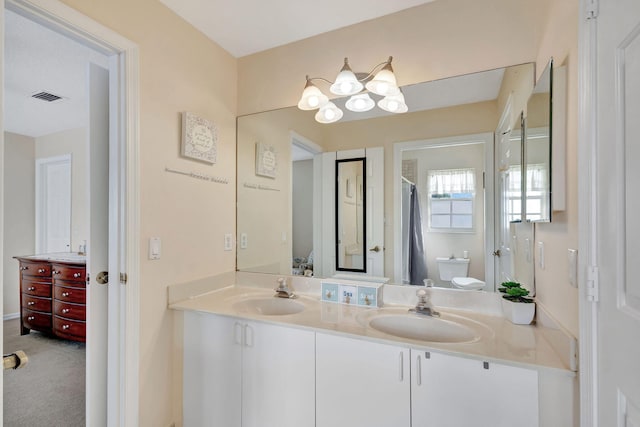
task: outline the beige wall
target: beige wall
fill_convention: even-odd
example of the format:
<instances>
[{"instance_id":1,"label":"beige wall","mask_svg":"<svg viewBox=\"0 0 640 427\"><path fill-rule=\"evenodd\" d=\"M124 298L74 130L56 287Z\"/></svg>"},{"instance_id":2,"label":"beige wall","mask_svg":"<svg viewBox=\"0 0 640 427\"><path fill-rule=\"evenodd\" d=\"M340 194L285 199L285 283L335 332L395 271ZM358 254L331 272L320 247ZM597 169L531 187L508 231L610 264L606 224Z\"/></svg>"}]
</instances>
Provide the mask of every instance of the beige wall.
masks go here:
<instances>
[{"instance_id":1,"label":"beige wall","mask_svg":"<svg viewBox=\"0 0 640 427\"><path fill-rule=\"evenodd\" d=\"M19 292L19 274L18 263L12 256L33 254L35 249L35 139L26 136L5 132L4 137L5 142L4 155L5 161L3 170L4 180L4 234L3 301L3 312L5 316L18 313L20 309Z\"/></svg>"},{"instance_id":2,"label":"beige wall","mask_svg":"<svg viewBox=\"0 0 640 427\"><path fill-rule=\"evenodd\" d=\"M84 127L59 132L35 138L36 159L59 156L71 153L71 197L72 201L71 212L71 251L77 251L79 247L88 237L88 172L87 163L88 159L87 146L87 131Z\"/></svg>"},{"instance_id":3,"label":"beige wall","mask_svg":"<svg viewBox=\"0 0 640 427\"><path fill-rule=\"evenodd\" d=\"M173 346L174 313L167 309L166 286L235 270L235 251L223 251L224 233L233 233L235 229L235 132L237 72L235 59L156 0L116 0L106 1L62 0L67 4L138 44L140 56L140 174L141 282L129 284L140 288L140 426L164 426L181 420L181 379L179 343ZM191 111L213 121L218 127L218 162L213 166L180 158L181 111ZM198 180L164 172L165 166L227 178L231 181L226 185ZM151 261L147 259L148 237L161 236L163 253L161 260Z\"/></svg>"},{"instance_id":4,"label":"beige wall","mask_svg":"<svg viewBox=\"0 0 640 427\"><path fill-rule=\"evenodd\" d=\"M239 114L246 114L297 104L305 82L304 75L318 76L333 79L338 72L345 56L349 57L352 68L356 71L369 71L371 67L385 60L391 54L394 58L393 65L400 85L410 84L533 61L538 56L538 47L550 1L508 0L448 0L433 2L380 18L351 26L259 53L240 58L238 65L239 77L238 98ZM327 86L319 86L328 93Z\"/></svg>"},{"instance_id":5,"label":"beige wall","mask_svg":"<svg viewBox=\"0 0 640 427\"><path fill-rule=\"evenodd\" d=\"M567 121L566 148L567 152L566 169L566 211L553 213L551 223L535 225L535 242L545 242L545 268L541 269L536 263L535 274L537 300L549 310L551 314L575 336L579 336L578 289L570 286L568 276L568 261L567 248L578 248L578 173L577 169L578 77L578 2L574 0L553 1L548 12L546 28L536 58L537 63L536 70L539 77L550 58L554 57L554 66L567 65Z\"/></svg>"}]
</instances>

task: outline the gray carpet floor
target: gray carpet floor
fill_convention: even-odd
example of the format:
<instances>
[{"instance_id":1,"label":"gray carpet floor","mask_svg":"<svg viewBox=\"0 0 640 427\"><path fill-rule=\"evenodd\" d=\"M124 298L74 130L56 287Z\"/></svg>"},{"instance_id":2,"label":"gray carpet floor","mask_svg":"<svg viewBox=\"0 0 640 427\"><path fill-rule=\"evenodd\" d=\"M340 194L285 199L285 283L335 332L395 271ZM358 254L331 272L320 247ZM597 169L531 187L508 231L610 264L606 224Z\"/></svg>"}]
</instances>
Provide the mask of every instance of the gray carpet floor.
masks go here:
<instances>
[{"instance_id":1,"label":"gray carpet floor","mask_svg":"<svg viewBox=\"0 0 640 427\"><path fill-rule=\"evenodd\" d=\"M29 359L28 365L22 369L4 371L4 427L10 427L72 427L85 425L85 344L53 338L35 331L23 336L19 336L19 319L4 321L4 350L6 354L19 350L24 350Z\"/></svg>"}]
</instances>

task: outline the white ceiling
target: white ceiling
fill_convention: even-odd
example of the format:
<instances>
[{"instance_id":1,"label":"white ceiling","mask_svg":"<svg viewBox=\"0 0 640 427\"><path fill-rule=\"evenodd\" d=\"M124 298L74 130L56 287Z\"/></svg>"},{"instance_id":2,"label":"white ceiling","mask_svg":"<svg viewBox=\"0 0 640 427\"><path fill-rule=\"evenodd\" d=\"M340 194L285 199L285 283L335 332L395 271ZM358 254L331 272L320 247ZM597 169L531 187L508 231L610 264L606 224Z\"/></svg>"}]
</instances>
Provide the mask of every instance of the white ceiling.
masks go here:
<instances>
[{"instance_id":1,"label":"white ceiling","mask_svg":"<svg viewBox=\"0 0 640 427\"><path fill-rule=\"evenodd\" d=\"M5 80L4 84L5 96L4 123L7 131L33 137L37 137L64 130L86 126L87 119L86 106L86 73L88 63L92 62L107 68L107 58L103 55L10 11L5 9ZM32 98L30 96L41 91L45 91L64 97L62 101L47 102Z\"/></svg>"},{"instance_id":2,"label":"white ceiling","mask_svg":"<svg viewBox=\"0 0 640 427\"><path fill-rule=\"evenodd\" d=\"M324 0L319 2L315 0L159 0L165 5L237 58L286 44L357 23L373 19L432 1L428 0Z\"/></svg>"}]
</instances>

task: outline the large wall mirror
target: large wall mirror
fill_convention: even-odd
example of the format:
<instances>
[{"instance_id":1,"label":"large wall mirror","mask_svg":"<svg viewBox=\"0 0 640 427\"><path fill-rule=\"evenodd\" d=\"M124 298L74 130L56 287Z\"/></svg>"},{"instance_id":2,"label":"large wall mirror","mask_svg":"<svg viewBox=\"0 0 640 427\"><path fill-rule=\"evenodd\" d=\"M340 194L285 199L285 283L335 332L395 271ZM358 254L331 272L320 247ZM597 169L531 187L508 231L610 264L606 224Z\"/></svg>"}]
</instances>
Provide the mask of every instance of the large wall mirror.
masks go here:
<instances>
[{"instance_id":1,"label":"large wall mirror","mask_svg":"<svg viewBox=\"0 0 640 427\"><path fill-rule=\"evenodd\" d=\"M522 110L533 88L535 65L529 63L489 71L402 87L409 112L402 114L378 113L376 109L363 113L346 112L341 120L331 124L320 124L314 120L314 111L304 111L291 107L239 117L237 124L237 159L238 185L237 198L237 270L287 275L296 274L318 277L331 276L344 270L354 269L363 274L371 274L372 264L380 268L376 276L383 276L398 284L405 261L398 263L399 239L396 223L397 209L402 202L402 180L396 178L396 165L405 166L393 156L397 144L488 134L492 136L486 144L474 141L454 147L443 147L405 153L406 165L417 164L413 178L407 177L418 189L421 205L422 231L430 246L425 258L428 268L425 278L433 278L441 286L452 286L445 280L441 282L436 257L451 257L469 260L469 275L484 282L497 262L488 249L493 247L503 217L493 200L488 200L485 185L499 179L498 167L486 168L486 163L452 165L451 158L481 158L494 153L493 140L509 98ZM429 179L435 180L433 171L438 171L439 180L458 175L473 176L474 191L465 191L468 202L447 205L466 211L449 217L449 221L463 221L463 230L452 230L442 226L445 216L432 215L434 209L445 208L441 200L428 204L429 197L444 197L447 193L429 193ZM346 170L352 162L336 162L338 151L360 151L355 157L367 157L361 181L354 170ZM266 175L258 168L260 156L267 149L274 165ZM381 163L374 165L368 158L374 148L380 152ZM372 236L375 222L382 224L382 236ZM468 209L482 209L481 217L470 216ZM512 144L513 158L519 157L520 145ZM380 174L378 190L372 190L376 174ZM342 106L345 99L336 99L336 105ZM489 283L485 290L494 290L494 283ZM511 215L517 214L513 200ZM369 265L372 256L381 257ZM511 139L520 137L515 129ZM515 250L515 256L527 252ZM505 238L511 235L506 227ZM509 217L504 224L514 222ZM456 149L462 154L451 154ZM338 183L344 173L344 182Z\"/></svg>"}]
</instances>

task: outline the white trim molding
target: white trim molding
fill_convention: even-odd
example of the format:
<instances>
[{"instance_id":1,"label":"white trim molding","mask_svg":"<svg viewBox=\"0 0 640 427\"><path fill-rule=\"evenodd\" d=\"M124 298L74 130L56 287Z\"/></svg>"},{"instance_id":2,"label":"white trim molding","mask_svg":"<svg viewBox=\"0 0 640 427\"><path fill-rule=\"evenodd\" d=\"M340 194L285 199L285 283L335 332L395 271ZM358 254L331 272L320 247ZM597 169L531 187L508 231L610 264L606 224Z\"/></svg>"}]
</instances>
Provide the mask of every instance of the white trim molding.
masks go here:
<instances>
[{"instance_id":1,"label":"white trim molding","mask_svg":"<svg viewBox=\"0 0 640 427\"><path fill-rule=\"evenodd\" d=\"M596 172L597 168L596 142L597 128L596 116L597 96L596 64L597 58L597 17L589 13L593 0L580 0L578 45L579 49L579 94L578 103L579 107L578 140L578 169L581 175L578 185L578 209L579 214L578 231L579 238L578 251L579 316L580 334L579 338L580 406L580 422L582 427L597 426L598 414L598 378L597 374L598 354L597 328L598 324L597 304L591 301L587 294L587 270L597 264L597 207L596 203L597 197Z\"/></svg>"},{"instance_id":2,"label":"white trim molding","mask_svg":"<svg viewBox=\"0 0 640 427\"><path fill-rule=\"evenodd\" d=\"M127 276L127 281L118 285L118 316L110 316L109 326L118 331L116 343L110 343L109 354L109 367L117 371L109 373L110 380L114 378L115 389L109 391L107 422L108 426L134 426L139 424L139 355L140 269L139 265L140 235L139 196L140 192L139 163L139 53L137 45L99 23L57 0L5 0L5 7L47 27L63 34L110 57L110 96L116 96L115 107L110 110L111 131L115 131L118 164L117 177L118 258L119 271ZM0 134L0 149L4 143ZM0 196L0 207L2 207L2 196ZM0 58L4 59L4 49Z\"/></svg>"}]
</instances>

